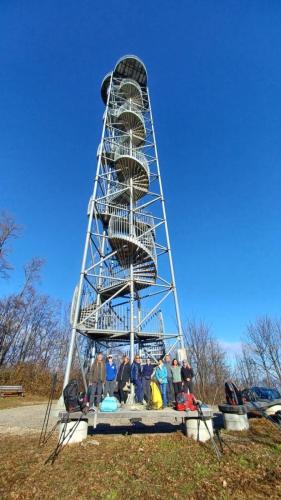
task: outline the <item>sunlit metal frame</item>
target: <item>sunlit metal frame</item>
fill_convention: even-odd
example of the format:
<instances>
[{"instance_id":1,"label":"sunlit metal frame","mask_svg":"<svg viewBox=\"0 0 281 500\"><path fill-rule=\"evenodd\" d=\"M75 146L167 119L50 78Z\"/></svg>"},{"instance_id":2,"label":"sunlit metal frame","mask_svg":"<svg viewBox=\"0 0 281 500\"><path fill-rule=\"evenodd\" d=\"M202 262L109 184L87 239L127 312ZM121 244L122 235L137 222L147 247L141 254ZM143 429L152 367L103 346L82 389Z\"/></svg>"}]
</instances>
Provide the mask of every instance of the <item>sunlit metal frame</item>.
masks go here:
<instances>
[{"instance_id":1,"label":"sunlit metal frame","mask_svg":"<svg viewBox=\"0 0 281 500\"><path fill-rule=\"evenodd\" d=\"M141 153L150 169L149 174L149 188L142 196L141 187L135 187L131 173L130 184L112 178L112 172L117 172L112 165L113 145L120 148L120 137L126 139L127 133L117 127L112 121L113 109L120 110L122 98L118 92L118 85L128 77L122 78L113 71L107 78L108 85L106 106L103 118L102 136L97 155L97 167L92 194L88 208L88 224L79 281L74 294L71 317L72 325L71 335L64 382L64 386L68 383L75 347L78 351L80 366L82 371L84 384L87 384L77 340L77 336L81 334L95 341L108 344L121 338L121 345L129 342L131 362L135 353L135 344L139 342L147 354L152 343L162 341L168 344L168 350L184 347L183 334L175 278L162 183L148 86L141 86L143 105L139 107L139 112L142 116L146 134ZM124 286L119 278L110 275L110 281L113 291L116 282L117 290L105 299L101 299L101 284L106 277L103 272L108 270L109 262L116 258L118 250L110 247L110 238L107 225L103 219L105 215L101 210L102 204L107 208L109 218L115 216L114 210L120 210L122 220L129 220L129 230L128 245L132 241L141 248L143 240L150 243L154 241L156 273L155 282L142 280L143 289L141 294L136 287L137 280L132 258L128 274L124 279ZM161 331L155 333L141 332L141 327L160 310L160 305L173 294L177 329L176 333L168 333ZM106 310L106 306L110 306L114 315L115 299L124 300L118 306L126 305L129 309L128 327L126 332L117 329L100 334L98 330L98 320ZM168 256L169 268L169 276L159 276L157 270L158 259ZM147 299L156 301L143 316L139 316L136 323L134 316L135 312L135 302L138 302L138 311L142 311L142 305ZM125 205L112 202L112 185L119 187L114 192L114 197L129 193L129 201ZM93 289L94 302L83 309L83 294L86 287ZM164 229L165 241L157 241L157 231L162 225ZM152 209L157 202L159 215L147 214L146 209ZM138 189L138 196L150 198L144 202L135 198ZM130 102L129 111L139 106ZM132 148L132 132L130 132L130 147ZM93 321L91 329L84 326ZM151 185L155 185L158 189L151 191ZM138 223L140 235L136 235ZM149 215L150 223L144 222ZM80 311L84 311L83 318ZM142 63L136 58L138 64Z\"/></svg>"}]
</instances>

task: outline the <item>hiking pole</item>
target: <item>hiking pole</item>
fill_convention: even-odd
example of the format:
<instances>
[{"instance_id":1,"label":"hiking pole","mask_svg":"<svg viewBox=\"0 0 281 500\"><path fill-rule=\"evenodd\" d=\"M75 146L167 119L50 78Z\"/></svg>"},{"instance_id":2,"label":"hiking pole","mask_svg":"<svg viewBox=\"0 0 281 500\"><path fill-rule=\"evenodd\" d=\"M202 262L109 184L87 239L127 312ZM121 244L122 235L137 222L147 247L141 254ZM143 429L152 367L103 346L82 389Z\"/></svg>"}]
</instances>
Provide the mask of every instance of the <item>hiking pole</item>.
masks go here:
<instances>
[{"instance_id":1,"label":"hiking pole","mask_svg":"<svg viewBox=\"0 0 281 500\"><path fill-rule=\"evenodd\" d=\"M50 393L45 414L40 436L38 445L41 446L45 445L46 440L46 436L50 415L51 409L54 397L57 380L57 373L53 373L52 381Z\"/></svg>"},{"instance_id":2,"label":"hiking pole","mask_svg":"<svg viewBox=\"0 0 281 500\"><path fill-rule=\"evenodd\" d=\"M223 445L225 445L232 453L236 454L236 453L230 446L222 437L220 431L220 429L216 428L218 429L214 429L216 437L217 437L221 450L222 454L224 452L223 449Z\"/></svg>"},{"instance_id":3,"label":"hiking pole","mask_svg":"<svg viewBox=\"0 0 281 500\"><path fill-rule=\"evenodd\" d=\"M68 424L69 422L69 418L65 420L63 428L57 445L55 449L47 459L44 464L45 466L49 461L53 465L56 459L61 451L70 440L77 428L82 419L83 415L81 415L74 425L68 432L66 435L67 422Z\"/></svg>"},{"instance_id":4,"label":"hiking pole","mask_svg":"<svg viewBox=\"0 0 281 500\"><path fill-rule=\"evenodd\" d=\"M53 434L60 422L58 421L57 421L48 433L41 445L45 445Z\"/></svg>"},{"instance_id":5,"label":"hiking pole","mask_svg":"<svg viewBox=\"0 0 281 500\"><path fill-rule=\"evenodd\" d=\"M254 407L259 414L270 422L277 430L281 432L281 427L279 418L277 415L278 422L275 421L271 415L267 415L265 410L261 408L258 408L255 404L255 402L253 402L251 403L255 406Z\"/></svg>"},{"instance_id":6,"label":"hiking pole","mask_svg":"<svg viewBox=\"0 0 281 500\"><path fill-rule=\"evenodd\" d=\"M206 421L206 417L204 416L202 408L200 403L197 401L196 403L198 414L200 418L199 420L202 420L204 423L208 433L210 437L211 443L214 450L216 456L219 461L221 460L221 453L211 433Z\"/></svg>"}]
</instances>

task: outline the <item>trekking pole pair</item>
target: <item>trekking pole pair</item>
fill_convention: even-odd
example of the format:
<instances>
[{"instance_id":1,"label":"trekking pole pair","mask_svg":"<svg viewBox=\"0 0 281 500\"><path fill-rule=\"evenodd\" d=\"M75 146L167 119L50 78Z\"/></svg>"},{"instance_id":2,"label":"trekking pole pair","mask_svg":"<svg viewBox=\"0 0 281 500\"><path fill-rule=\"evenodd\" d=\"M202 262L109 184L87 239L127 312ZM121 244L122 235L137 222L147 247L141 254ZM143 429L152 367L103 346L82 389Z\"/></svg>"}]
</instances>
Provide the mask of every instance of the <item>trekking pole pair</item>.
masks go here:
<instances>
[{"instance_id":1,"label":"trekking pole pair","mask_svg":"<svg viewBox=\"0 0 281 500\"><path fill-rule=\"evenodd\" d=\"M48 402L41 431L39 441L39 446L43 446L48 440L54 431L57 426L57 424L50 430L48 434L47 433L48 426L50 415L52 405L55 393L56 386L57 382L57 373L54 373L52 379L51 388Z\"/></svg>"},{"instance_id":2,"label":"trekking pole pair","mask_svg":"<svg viewBox=\"0 0 281 500\"><path fill-rule=\"evenodd\" d=\"M206 418L203 412L201 404L199 401L196 401L195 404L197 407L198 415L199 419L198 430L198 436L199 434L199 429L200 421L204 422L206 428L210 438L212 446L216 456L219 461L221 460L221 452L218 447L213 436L210 431L210 430L206 421ZM221 442L220 445L223 452L222 446Z\"/></svg>"},{"instance_id":3,"label":"trekking pole pair","mask_svg":"<svg viewBox=\"0 0 281 500\"><path fill-rule=\"evenodd\" d=\"M60 423L64 424L56 447L54 450L46 460L44 464L45 466L49 461L53 465L56 459L61 451L67 443L68 443L78 427L80 422L81 422L83 415L80 416L75 423L71 429L67 432L67 424L71 422L68 415L64 420L62 419Z\"/></svg>"},{"instance_id":4,"label":"trekking pole pair","mask_svg":"<svg viewBox=\"0 0 281 500\"><path fill-rule=\"evenodd\" d=\"M274 419L272 415L268 415L264 409L262 408L257 407L257 406L253 401L252 403L256 411L263 417L271 423L277 430L281 432L281 421L279 415L277 415L277 420Z\"/></svg>"}]
</instances>

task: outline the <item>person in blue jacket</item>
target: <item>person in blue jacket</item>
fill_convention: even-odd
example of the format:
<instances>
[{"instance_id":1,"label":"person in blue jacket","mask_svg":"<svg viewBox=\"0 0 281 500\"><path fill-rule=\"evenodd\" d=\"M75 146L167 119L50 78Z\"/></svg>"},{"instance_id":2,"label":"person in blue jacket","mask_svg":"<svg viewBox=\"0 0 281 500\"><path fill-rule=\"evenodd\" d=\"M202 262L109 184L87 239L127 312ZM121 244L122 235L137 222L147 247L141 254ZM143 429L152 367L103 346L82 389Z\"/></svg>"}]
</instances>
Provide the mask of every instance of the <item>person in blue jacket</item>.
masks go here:
<instances>
[{"instance_id":1,"label":"person in blue jacket","mask_svg":"<svg viewBox=\"0 0 281 500\"><path fill-rule=\"evenodd\" d=\"M151 362L150 358L147 358L146 363L143 367L142 370L142 378L144 394L144 398L148 404L149 400L150 402L150 396L151 392L150 388L151 378L154 368Z\"/></svg>"},{"instance_id":2,"label":"person in blue jacket","mask_svg":"<svg viewBox=\"0 0 281 500\"><path fill-rule=\"evenodd\" d=\"M143 391L142 376L141 359L139 355L136 355L132 364L131 369L131 382L134 384L135 388L135 399L137 403L143 404Z\"/></svg>"},{"instance_id":3,"label":"person in blue jacket","mask_svg":"<svg viewBox=\"0 0 281 500\"><path fill-rule=\"evenodd\" d=\"M158 367L156 369L155 375L160 387L163 403L163 408L167 407L167 392L168 374L167 369L162 360L160 359L158 363Z\"/></svg>"},{"instance_id":4,"label":"person in blue jacket","mask_svg":"<svg viewBox=\"0 0 281 500\"><path fill-rule=\"evenodd\" d=\"M116 383L117 368L116 365L113 361L113 359L112 355L109 355L106 364L106 373L105 392L105 396L109 395L113 397Z\"/></svg>"}]
</instances>

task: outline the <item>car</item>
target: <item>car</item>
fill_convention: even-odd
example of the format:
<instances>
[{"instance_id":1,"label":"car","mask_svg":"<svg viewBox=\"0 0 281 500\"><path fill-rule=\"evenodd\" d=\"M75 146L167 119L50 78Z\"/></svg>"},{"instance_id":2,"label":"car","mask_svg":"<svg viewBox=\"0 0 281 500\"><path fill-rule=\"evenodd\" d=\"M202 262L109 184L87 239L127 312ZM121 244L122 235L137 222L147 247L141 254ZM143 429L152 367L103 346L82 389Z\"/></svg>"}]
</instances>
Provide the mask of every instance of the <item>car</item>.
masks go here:
<instances>
[{"instance_id":1,"label":"car","mask_svg":"<svg viewBox=\"0 0 281 500\"><path fill-rule=\"evenodd\" d=\"M246 405L248 412L257 410L261 410L265 412L267 416L275 416L279 417L281 414L281 395L279 391L275 388L269 388L265 387L253 386L253 387L242 390L241 393L243 403Z\"/></svg>"},{"instance_id":2,"label":"car","mask_svg":"<svg viewBox=\"0 0 281 500\"><path fill-rule=\"evenodd\" d=\"M241 395L243 400L243 402L254 402L259 401L270 402L270 403L276 400L281 400L281 395L279 391L275 388L270 388L254 386L255 387L248 388L241 391Z\"/></svg>"}]
</instances>

